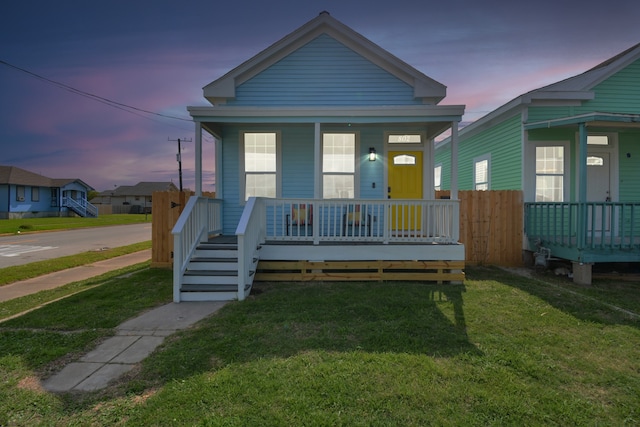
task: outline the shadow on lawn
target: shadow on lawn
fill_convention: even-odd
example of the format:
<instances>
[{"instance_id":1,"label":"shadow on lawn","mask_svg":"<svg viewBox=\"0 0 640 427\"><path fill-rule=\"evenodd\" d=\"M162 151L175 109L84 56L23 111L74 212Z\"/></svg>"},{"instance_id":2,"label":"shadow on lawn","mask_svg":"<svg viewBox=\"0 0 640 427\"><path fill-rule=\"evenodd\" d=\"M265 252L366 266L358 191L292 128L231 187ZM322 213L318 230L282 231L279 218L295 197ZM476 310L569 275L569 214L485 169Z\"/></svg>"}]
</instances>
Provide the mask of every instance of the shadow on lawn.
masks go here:
<instances>
[{"instance_id":1,"label":"shadow on lawn","mask_svg":"<svg viewBox=\"0 0 640 427\"><path fill-rule=\"evenodd\" d=\"M640 313L636 307L640 306L639 288L637 284L629 283L616 283L608 281L597 281L591 286L582 286L574 284L564 277L557 277L550 274L530 272L528 276L516 274L496 267L478 267L471 269L467 269L467 278L474 280L496 280L508 286L517 288L543 300L552 306L581 320L606 324L619 324L633 326L640 329Z\"/></svg>"},{"instance_id":2,"label":"shadow on lawn","mask_svg":"<svg viewBox=\"0 0 640 427\"><path fill-rule=\"evenodd\" d=\"M463 305L464 285L432 285L420 283L361 283L255 284L256 292L245 301L227 305L216 315L204 321L199 328L179 334L145 363L143 376L168 381L186 378L199 373L231 364L247 362L263 358L286 358L310 351L420 354L435 357L449 357L463 353L480 354L479 350L468 341Z\"/></svg>"}]
</instances>

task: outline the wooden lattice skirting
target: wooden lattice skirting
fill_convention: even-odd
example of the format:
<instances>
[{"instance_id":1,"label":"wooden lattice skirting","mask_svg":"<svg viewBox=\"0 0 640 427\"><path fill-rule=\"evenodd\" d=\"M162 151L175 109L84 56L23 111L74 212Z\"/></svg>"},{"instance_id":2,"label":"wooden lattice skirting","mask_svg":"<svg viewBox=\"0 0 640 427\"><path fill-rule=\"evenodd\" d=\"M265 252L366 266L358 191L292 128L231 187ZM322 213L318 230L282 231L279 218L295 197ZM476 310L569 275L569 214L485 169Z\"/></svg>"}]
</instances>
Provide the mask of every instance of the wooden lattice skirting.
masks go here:
<instances>
[{"instance_id":1,"label":"wooden lattice skirting","mask_svg":"<svg viewBox=\"0 0 640 427\"><path fill-rule=\"evenodd\" d=\"M460 282L464 280L464 261L265 261L261 260L258 265L255 280L260 281L407 281L424 281L440 283L447 282Z\"/></svg>"}]
</instances>

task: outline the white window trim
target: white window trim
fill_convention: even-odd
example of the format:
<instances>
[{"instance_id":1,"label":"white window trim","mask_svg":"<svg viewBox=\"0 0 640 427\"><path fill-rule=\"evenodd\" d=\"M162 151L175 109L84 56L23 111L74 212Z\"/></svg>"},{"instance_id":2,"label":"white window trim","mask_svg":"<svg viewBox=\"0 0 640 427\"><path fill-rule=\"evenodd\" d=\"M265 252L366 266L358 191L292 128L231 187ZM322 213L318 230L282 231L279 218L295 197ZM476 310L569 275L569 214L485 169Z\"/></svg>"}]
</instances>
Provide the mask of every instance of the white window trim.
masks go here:
<instances>
[{"instance_id":1,"label":"white window trim","mask_svg":"<svg viewBox=\"0 0 640 427\"><path fill-rule=\"evenodd\" d=\"M281 132L276 130L244 130L239 133L239 201L240 205L245 205L246 183L245 158L245 140L244 135L247 133L273 133L276 137L276 198L282 198L282 164L281 141Z\"/></svg>"},{"instance_id":2,"label":"white window trim","mask_svg":"<svg viewBox=\"0 0 640 427\"><path fill-rule=\"evenodd\" d=\"M357 131L332 131L328 130L326 131L322 131L320 135L320 156L319 160L320 168L320 173L319 182L320 192L319 197L324 199L324 187L323 189L324 179L323 156L324 148L323 143L325 134L350 134L354 135L355 144L354 151L355 149L354 162L354 170L353 174L354 178L354 198L357 199L360 197L360 164L362 160L361 158L364 154L360 153L360 133ZM339 174L344 175L351 175L351 173L329 173L335 175ZM367 151L366 156L366 160L367 162L369 153Z\"/></svg>"},{"instance_id":3,"label":"white window trim","mask_svg":"<svg viewBox=\"0 0 640 427\"><path fill-rule=\"evenodd\" d=\"M530 189L531 193L531 201L535 203L536 193L536 179L537 175L536 168L536 147L551 147L562 146L564 149L564 153L563 196L563 200L568 201L570 197L571 176L570 163L571 154L569 141L530 141L529 147L531 151L528 157L531 170Z\"/></svg>"},{"instance_id":4,"label":"white window trim","mask_svg":"<svg viewBox=\"0 0 640 427\"><path fill-rule=\"evenodd\" d=\"M472 176L473 182L473 188L475 191L478 184L476 180L476 167L479 162L487 161L487 190L491 190L491 154L489 153L481 156L475 157L473 160Z\"/></svg>"}]
</instances>

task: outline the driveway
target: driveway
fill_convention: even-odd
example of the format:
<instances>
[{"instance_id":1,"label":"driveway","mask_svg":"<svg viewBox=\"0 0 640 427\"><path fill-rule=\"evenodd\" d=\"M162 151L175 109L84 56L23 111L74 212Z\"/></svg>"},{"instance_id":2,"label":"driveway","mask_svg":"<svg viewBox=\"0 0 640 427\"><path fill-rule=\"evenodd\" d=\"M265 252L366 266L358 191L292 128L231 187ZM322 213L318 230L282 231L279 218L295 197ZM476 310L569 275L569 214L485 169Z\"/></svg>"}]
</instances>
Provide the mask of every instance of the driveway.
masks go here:
<instances>
[{"instance_id":1,"label":"driveway","mask_svg":"<svg viewBox=\"0 0 640 427\"><path fill-rule=\"evenodd\" d=\"M34 233L25 233L18 235L4 236L0 237L0 268L19 265L91 251L95 251L118 247L151 240L151 223L90 228Z\"/></svg>"}]
</instances>

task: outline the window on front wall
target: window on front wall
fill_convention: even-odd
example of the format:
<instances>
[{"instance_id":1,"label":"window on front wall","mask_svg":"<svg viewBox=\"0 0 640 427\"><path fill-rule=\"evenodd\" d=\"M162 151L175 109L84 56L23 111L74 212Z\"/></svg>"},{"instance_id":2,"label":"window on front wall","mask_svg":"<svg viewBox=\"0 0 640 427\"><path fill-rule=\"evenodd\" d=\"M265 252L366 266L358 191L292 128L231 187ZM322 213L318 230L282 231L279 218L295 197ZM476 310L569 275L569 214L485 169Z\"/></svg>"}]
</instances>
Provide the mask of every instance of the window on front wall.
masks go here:
<instances>
[{"instance_id":1,"label":"window on front wall","mask_svg":"<svg viewBox=\"0 0 640 427\"><path fill-rule=\"evenodd\" d=\"M473 176L474 180L474 190L490 190L490 183L489 179L490 175L490 158L489 154L484 156L478 157L473 160L474 168Z\"/></svg>"},{"instance_id":2,"label":"window on front wall","mask_svg":"<svg viewBox=\"0 0 640 427\"><path fill-rule=\"evenodd\" d=\"M38 202L39 200L39 187L32 187L31 190L31 200L34 202Z\"/></svg>"},{"instance_id":3,"label":"window on front wall","mask_svg":"<svg viewBox=\"0 0 640 427\"><path fill-rule=\"evenodd\" d=\"M322 141L322 176L323 198L327 199L334 198L355 198L355 174L356 152L356 139L354 133L324 133Z\"/></svg>"},{"instance_id":4,"label":"window on front wall","mask_svg":"<svg viewBox=\"0 0 640 427\"><path fill-rule=\"evenodd\" d=\"M260 133L244 133L244 197L245 201L250 197L268 197L275 198L277 194L277 156L276 133L270 132L262 132Z\"/></svg>"},{"instance_id":5,"label":"window on front wall","mask_svg":"<svg viewBox=\"0 0 640 427\"><path fill-rule=\"evenodd\" d=\"M23 186L17 186L16 189L16 201L17 201L21 202L25 200L25 187Z\"/></svg>"},{"instance_id":6,"label":"window on front wall","mask_svg":"<svg viewBox=\"0 0 640 427\"><path fill-rule=\"evenodd\" d=\"M536 148L536 186L535 195L537 202L562 202L564 199L564 190L565 154L563 146L540 146Z\"/></svg>"},{"instance_id":7,"label":"window on front wall","mask_svg":"<svg viewBox=\"0 0 640 427\"><path fill-rule=\"evenodd\" d=\"M441 190L441 181L442 169L442 165L436 165L434 169L434 190L437 191Z\"/></svg>"}]
</instances>

